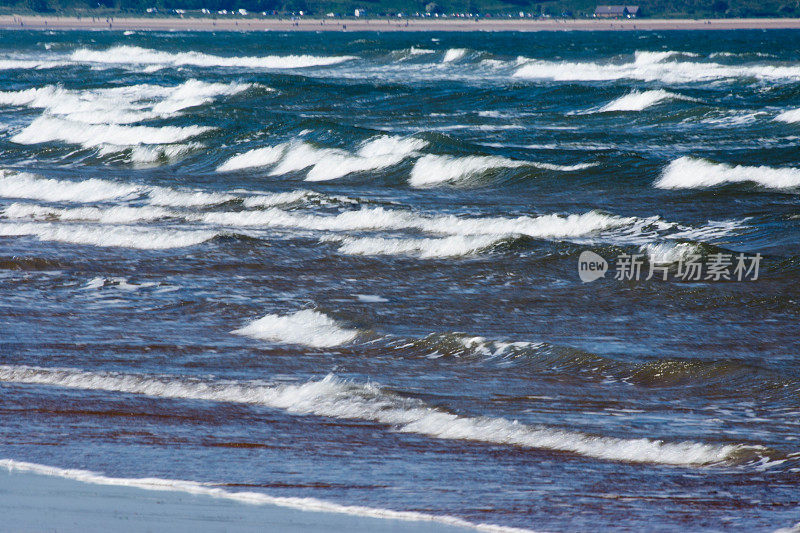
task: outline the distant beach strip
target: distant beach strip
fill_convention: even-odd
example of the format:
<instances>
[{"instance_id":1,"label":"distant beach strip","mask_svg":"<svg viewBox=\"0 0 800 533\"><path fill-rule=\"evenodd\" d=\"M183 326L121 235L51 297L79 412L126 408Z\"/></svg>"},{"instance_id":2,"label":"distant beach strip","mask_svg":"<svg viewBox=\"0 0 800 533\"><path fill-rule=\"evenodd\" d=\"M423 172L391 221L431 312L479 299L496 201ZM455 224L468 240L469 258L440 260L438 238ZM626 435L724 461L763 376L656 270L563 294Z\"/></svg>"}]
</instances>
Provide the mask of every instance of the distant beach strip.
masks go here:
<instances>
[{"instance_id":1,"label":"distant beach strip","mask_svg":"<svg viewBox=\"0 0 800 533\"><path fill-rule=\"evenodd\" d=\"M350 31L354 32L375 31L379 32L394 31L453 31L457 32L474 31L498 32L503 31L530 32L535 31L581 31L702 30L765 29L800 29L800 18L700 19L507 19L494 18L433 20L429 19L401 18L350 19L272 18L195 18L77 17L0 15L0 29L47 30L177 31Z\"/></svg>"}]
</instances>

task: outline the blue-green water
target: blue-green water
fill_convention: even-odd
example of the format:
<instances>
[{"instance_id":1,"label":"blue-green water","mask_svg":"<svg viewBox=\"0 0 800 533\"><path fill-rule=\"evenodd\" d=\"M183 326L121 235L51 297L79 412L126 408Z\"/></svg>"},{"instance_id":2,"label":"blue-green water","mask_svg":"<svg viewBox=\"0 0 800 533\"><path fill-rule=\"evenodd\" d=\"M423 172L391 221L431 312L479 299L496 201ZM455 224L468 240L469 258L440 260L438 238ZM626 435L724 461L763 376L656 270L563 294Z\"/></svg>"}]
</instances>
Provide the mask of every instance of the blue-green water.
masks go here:
<instances>
[{"instance_id":1,"label":"blue-green water","mask_svg":"<svg viewBox=\"0 0 800 533\"><path fill-rule=\"evenodd\" d=\"M277 496L311 497L335 503L457 517L471 522L544 530L773 530L800 522L798 273L800 269L800 32L728 32L469 34L229 34L73 32L3 32L0 42L0 458L97 471L114 477L184 479ZM677 271L694 255L706 267L717 257L762 256L758 279L680 280ZM613 259L620 254L639 254L646 274L651 263L668 266L669 279L616 280ZM605 278L586 284L578 276L578 257L589 250L613 262Z\"/></svg>"}]
</instances>

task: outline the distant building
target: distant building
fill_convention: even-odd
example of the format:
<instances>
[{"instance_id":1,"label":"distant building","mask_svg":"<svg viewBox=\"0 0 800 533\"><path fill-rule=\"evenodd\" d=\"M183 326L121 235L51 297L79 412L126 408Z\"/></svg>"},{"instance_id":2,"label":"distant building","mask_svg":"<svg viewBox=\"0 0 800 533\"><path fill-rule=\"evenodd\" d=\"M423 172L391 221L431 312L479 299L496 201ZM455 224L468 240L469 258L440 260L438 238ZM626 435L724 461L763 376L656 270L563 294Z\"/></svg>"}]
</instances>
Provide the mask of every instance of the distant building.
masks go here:
<instances>
[{"instance_id":1,"label":"distant building","mask_svg":"<svg viewBox=\"0 0 800 533\"><path fill-rule=\"evenodd\" d=\"M354 15L356 18L365 17L366 15L366 10L361 8L358 8L354 10Z\"/></svg>"},{"instance_id":2,"label":"distant building","mask_svg":"<svg viewBox=\"0 0 800 533\"><path fill-rule=\"evenodd\" d=\"M639 6L609 5L598 5L594 13L594 17L599 18L636 18L640 12Z\"/></svg>"}]
</instances>

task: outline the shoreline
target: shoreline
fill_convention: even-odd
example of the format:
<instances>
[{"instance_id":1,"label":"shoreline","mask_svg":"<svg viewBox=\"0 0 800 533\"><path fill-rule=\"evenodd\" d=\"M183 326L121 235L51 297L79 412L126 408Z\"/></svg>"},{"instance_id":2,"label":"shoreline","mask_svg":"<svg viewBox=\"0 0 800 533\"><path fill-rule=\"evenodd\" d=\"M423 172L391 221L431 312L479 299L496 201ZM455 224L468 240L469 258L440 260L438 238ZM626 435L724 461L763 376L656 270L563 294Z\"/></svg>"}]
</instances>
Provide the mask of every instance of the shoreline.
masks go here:
<instances>
[{"instance_id":1,"label":"shoreline","mask_svg":"<svg viewBox=\"0 0 800 533\"><path fill-rule=\"evenodd\" d=\"M512 19L338 19L279 19L227 18L223 19L203 18L81 17L2 15L0 19L0 30L67 30L144 31L235 31L246 32L277 31L286 32L293 31L308 32L331 31L366 32L471 32L475 31L494 32L512 31L517 32L558 31L651 31L674 30L757 30L800 29L800 19L626 19L622 20L578 19L548 19L544 20Z\"/></svg>"},{"instance_id":2,"label":"shoreline","mask_svg":"<svg viewBox=\"0 0 800 533\"><path fill-rule=\"evenodd\" d=\"M331 531L347 531L351 533L468 533L474 531L491 531L497 533L515 533L523 530L507 527L470 523L453 517L340 505L307 498L274 497L252 492L234 492L203 483L155 478L115 478L82 470L66 469L10 460L0 460L0 511L4 531L51 531L82 533L86 531L113 531L121 533L164 530L166 523L170 532L213 533L231 530L256 533L271 530L293 533L327 533Z\"/></svg>"}]
</instances>

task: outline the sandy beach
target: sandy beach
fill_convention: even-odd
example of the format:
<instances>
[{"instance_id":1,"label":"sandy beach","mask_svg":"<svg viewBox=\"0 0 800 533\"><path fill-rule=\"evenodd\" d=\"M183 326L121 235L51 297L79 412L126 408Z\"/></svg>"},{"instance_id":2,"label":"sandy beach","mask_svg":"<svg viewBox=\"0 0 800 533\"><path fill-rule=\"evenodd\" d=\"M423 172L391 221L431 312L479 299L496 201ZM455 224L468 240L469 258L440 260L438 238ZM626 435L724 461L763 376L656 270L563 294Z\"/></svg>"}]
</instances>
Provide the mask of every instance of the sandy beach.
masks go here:
<instances>
[{"instance_id":1,"label":"sandy beach","mask_svg":"<svg viewBox=\"0 0 800 533\"><path fill-rule=\"evenodd\" d=\"M290 501L285 506L279 502L271 504L239 497L233 492L209 490L198 484L160 480L108 478L74 470L65 470L26 463L16 463L12 470L0 465L0 513L3 518L2 527L4 531L52 531L67 532L106 531L127 532L160 531L168 524L169 531L199 533L228 531L253 532L269 531L308 532L347 531L354 533L386 532L393 533L467 532L475 529L421 520L386 519L343 512L323 512L310 508L304 509Z\"/></svg>"},{"instance_id":2,"label":"sandy beach","mask_svg":"<svg viewBox=\"0 0 800 533\"><path fill-rule=\"evenodd\" d=\"M0 29L22 29L142 31L347 31L355 32L372 31L447 31L451 32L480 31L492 32L507 31L529 32L534 31L611 31L656 30L722 30L745 29L800 29L800 19L638 19L616 20L584 19L567 20L563 19L536 20L516 19L437 19L316 19L306 18L294 20L285 19L229 18L216 19L208 18L158 18L116 17L112 18L0 15Z\"/></svg>"}]
</instances>

